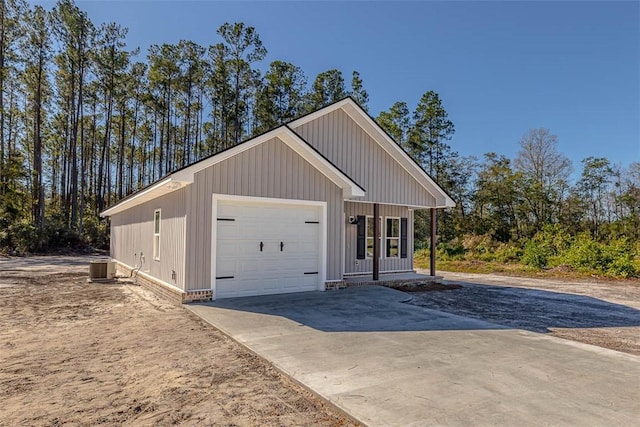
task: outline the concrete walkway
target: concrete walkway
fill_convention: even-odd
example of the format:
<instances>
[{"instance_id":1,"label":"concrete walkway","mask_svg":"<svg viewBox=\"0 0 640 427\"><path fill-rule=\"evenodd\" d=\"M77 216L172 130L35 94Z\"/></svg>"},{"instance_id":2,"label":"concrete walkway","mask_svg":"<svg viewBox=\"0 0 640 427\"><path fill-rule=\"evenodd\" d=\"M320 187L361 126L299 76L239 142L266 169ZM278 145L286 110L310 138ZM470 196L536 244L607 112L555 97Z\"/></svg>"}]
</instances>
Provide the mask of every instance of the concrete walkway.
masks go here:
<instances>
[{"instance_id":1,"label":"concrete walkway","mask_svg":"<svg viewBox=\"0 0 640 427\"><path fill-rule=\"evenodd\" d=\"M366 287L331 292L231 299L186 307L193 312L273 363L277 367L364 423L373 426L417 426L446 425L455 426L516 425L520 427L537 425L570 426L636 426L640 417L640 358L630 355L516 329L510 329L484 322L402 303L410 296L401 292L381 287Z\"/></svg>"}]
</instances>

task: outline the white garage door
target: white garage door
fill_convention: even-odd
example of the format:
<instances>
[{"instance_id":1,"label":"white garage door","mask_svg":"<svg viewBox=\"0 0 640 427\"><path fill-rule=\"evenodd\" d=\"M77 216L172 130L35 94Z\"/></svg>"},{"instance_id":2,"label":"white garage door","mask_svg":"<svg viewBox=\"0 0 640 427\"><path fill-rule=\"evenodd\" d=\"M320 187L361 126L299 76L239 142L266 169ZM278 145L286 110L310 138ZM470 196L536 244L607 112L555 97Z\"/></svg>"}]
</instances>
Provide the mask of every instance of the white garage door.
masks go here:
<instances>
[{"instance_id":1,"label":"white garage door","mask_svg":"<svg viewBox=\"0 0 640 427\"><path fill-rule=\"evenodd\" d=\"M215 247L216 258L215 277L215 298L220 298L308 291L319 289L320 273L320 260L321 206L220 200L217 204L217 229Z\"/></svg>"}]
</instances>

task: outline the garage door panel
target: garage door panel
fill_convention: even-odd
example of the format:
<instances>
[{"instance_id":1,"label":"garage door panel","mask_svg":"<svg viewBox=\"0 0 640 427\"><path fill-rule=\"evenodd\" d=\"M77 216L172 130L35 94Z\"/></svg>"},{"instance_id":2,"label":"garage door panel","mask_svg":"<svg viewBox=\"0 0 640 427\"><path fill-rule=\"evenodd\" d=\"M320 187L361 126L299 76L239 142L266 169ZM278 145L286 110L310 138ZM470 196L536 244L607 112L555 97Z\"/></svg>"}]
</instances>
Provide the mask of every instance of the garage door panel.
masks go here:
<instances>
[{"instance_id":1,"label":"garage door panel","mask_svg":"<svg viewBox=\"0 0 640 427\"><path fill-rule=\"evenodd\" d=\"M236 267L235 263L230 263L223 266L219 269L218 269L216 273L216 277L233 277L236 273Z\"/></svg>"},{"instance_id":2,"label":"garage door panel","mask_svg":"<svg viewBox=\"0 0 640 427\"><path fill-rule=\"evenodd\" d=\"M216 297L219 298L292 292L310 291L318 289L319 282L320 246L320 221L322 208L318 206L229 201L219 201L217 215L230 221L217 221L216 264L216 277L234 277L216 281ZM259 242L264 243L261 252Z\"/></svg>"}]
</instances>

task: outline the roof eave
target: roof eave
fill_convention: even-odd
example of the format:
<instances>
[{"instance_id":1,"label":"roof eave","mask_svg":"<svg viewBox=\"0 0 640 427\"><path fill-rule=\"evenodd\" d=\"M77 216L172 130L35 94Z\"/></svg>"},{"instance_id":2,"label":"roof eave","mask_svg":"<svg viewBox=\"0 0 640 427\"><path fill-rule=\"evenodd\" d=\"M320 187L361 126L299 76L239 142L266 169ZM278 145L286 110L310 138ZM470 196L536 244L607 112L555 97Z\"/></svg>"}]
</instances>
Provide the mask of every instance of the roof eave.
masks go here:
<instances>
[{"instance_id":1,"label":"roof eave","mask_svg":"<svg viewBox=\"0 0 640 427\"><path fill-rule=\"evenodd\" d=\"M190 184L192 180L181 178L183 179L178 178L173 175L171 175L166 178L135 194L131 197L122 200L113 206L101 212L99 217L109 217L115 214L119 213L146 202L153 200L158 197L178 190Z\"/></svg>"},{"instance_id":2,"label":"roof eave","mask_svg":"<svg viewBox=\"0 0 640 427\"><path fill-rule=\"evenodd\" d=\"M184 187L192 183L196 173L206 168L223 161L273 138L279 139L307 161L316 169L342 189L345 197L361 197L365 196L365 190L318 152L298 135L285 125L257 137L255 141L249 140L245 143L237 145L231 149L210 157L192 165L174 172L164 179L129 197L100 213L101 217L111 216L128 209Z\"/></svg>"}]
</instances>

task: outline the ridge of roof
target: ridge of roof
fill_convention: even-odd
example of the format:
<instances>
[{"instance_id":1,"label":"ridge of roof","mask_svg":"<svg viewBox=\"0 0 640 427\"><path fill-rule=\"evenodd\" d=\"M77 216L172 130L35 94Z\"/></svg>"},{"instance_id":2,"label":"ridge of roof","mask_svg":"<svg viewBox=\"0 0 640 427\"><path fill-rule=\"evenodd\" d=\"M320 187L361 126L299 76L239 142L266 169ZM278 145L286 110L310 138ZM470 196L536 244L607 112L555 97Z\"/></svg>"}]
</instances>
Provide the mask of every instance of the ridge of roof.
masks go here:
<instances>
[{"instance_id":1,"label":"ridge of roof","mask_svg":"<svg viewBox=\"0 0 640 427\"><path fill-rule=\"evenodd\" d=\"M236 144L167 173L161 177L145 186L131 193L122 199L102 211L100 215L105 212L135 197L145 191L170 178L180 172L211 159L254 140L281 129L286 129L291 132L302 142L311 149L334 168L342 175L364 192L364 188L354 180L314 147L293 129L291 125L296 122L303 121L313 115L321 116L321 112L330 113L338 108L342 108L345 101L354 106L356 110L365 118L372 123L374 127L386 137L404 156L408 160L425 176L436 189L442 192L445 197L445 203L448 198L455 207L455 202L451 196L440 186L420 164L407 153L405 149L396 142L382 126L380 126L370 114L351 96L349 95L316 110L311 111L277 126L264 131L254 136L249 137ZM348 115L348 111L344 112Z\"/></svg>"}]
</instances>

